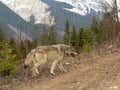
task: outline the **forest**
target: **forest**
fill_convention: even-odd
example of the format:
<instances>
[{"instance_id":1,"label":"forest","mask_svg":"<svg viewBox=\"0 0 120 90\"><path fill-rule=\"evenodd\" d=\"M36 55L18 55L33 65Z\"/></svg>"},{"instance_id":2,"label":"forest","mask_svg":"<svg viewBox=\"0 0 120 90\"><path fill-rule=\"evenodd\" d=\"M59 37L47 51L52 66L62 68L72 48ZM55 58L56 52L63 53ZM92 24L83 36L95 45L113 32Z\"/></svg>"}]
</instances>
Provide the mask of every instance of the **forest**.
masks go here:
<instances>
[{"instance_id":1,"label":"forest","mask_svg":"<svg viewBox=\"0 0 120 90\"><path fill-rule=\"evenodd\" d=\"M117 44L119 45L120 33L120 25L119 20L117 7L116 0L115 1L111 11L109 12L106 11L103 15L101 19L94 17L93 18L92 22L91 27L81 28L77 29L76 26L77 25L70 25L70 22L67 18L66 21L64 24L64 34L62 38L58 39L57 36L56 26L54 25L51 26L48 31L43 30L43 32L39 40L38 41L36 40L31 41L26 39L27 40L16 41L12 38L7 37L3 31L2 33L2 28L0 28L0 76L8 76L10 75L15 76L17 73L17 66L24 62L25 59L27 54L34 48L39 45L52 45L60 43L68 44L73 46L80 55L83 52L90 52L102 46L103 48L105 44L106 45L110 45Z\"/></svg>"}]
</instances>

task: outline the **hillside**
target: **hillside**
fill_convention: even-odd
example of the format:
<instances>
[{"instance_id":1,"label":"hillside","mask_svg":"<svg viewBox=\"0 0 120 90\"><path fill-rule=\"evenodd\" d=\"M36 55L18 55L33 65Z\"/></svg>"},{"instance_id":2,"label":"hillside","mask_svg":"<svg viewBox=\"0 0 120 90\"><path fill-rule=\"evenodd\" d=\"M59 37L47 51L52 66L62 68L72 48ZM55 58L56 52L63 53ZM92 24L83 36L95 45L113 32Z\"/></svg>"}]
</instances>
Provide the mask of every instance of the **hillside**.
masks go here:
<instances>
[{"instance_id":1,"label":"hillside","mask_svg":"<svg viewBox=\"0 0 120 90\"><path fill-rule=\"evenodd\" d=\"M4 32L10 36L15 37L15 38L19 37L18 32L22 32L22 38L39 39L44 28L47 30L49 30L49 26L55 24L57 32L58 32L58 37L64 36L63 35L64 27L66 19L68 19L70 23L71 27L72 27L73 23L77 28L84 27L88 27L91 25L92 19L95 15L97 18L102 16L101 15L105 10L110 11L110 10L112 6L111 1L113 0L24 0L26 1L20 0L0 0L0 19L2 18L2 20L0 20L0 25L4 30ZM120 2L118 0L118 13L120 9L119 7ZM10 28L10 30L9 31L11 32L7 32L7 30ZM4 24L6 25L1 25L4 21ZM5 28L5 26L10 27L8 28ZM36 34L37 32L37 36ZM12 34L9 34L10 33Z\"/></svg>"},{"instance_id":2,"label":"hillside","mask_svg":"<svg viewBox=\"0 0 120 90\"><path fill-rule=\"evenodd\" d=\"M19 76L19 79L18 77L9 79L6 76L6 79L0 78L0 90L120 90L120 53L112 53L102 56L96 56L94 53L92 56L86 53L87 57L81 54L76 59L70 58L69 58L65 61L66 65L65 65L68 71L66 73L58 71L57 69L57 74L56 76L52 76L50 75L48 69L44 69L43 73L37 77L35 78L31 78L30 75L26 76Z\"/></svg>"},{"instance_id":3,"label":"hillside","mask_svg":"<svg viewBox=\"0 0 120 90\"><path fill-rule=\"evenodd\" d=\"M17 40L19 36L20 32L21 34L21 38L24 39L28 38L31 39L32 37L32 35L28 33L27 34L27 29L29 29L29 32L33 33L33 32L30 28L32 28L33 25L32 25L27 22L17 14L1 2L0 3L0 28L2 28L5 34L10 37L15 38ZM27 28L26 30L27 25L29 28Z\"/></svg>"}]
</instances>

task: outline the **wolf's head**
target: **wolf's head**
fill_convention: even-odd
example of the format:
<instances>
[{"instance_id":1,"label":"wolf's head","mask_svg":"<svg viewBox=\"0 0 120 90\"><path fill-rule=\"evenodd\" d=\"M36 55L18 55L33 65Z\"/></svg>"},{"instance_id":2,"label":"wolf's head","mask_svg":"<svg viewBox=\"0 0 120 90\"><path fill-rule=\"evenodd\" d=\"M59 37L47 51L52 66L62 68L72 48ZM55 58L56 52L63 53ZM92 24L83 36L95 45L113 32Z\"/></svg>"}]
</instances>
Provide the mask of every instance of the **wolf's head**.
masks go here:
<instances>
[{"instance_id":1,"label":"wolf's head","mask_svg":"<svg viewBox=\"0 0 120 90\"><path fill-rule=\"evenodd\" d=\"M78 54L74 48L70 45L60 44L56 44L58 45L54 45L52 46L56 47L65 52L66 55L70 55L74 57L77 55L78 55Z\"/></svg>"},{"instance_id":2,"label":"wolf's head","mask_svg":"<svg viewBox=\"0 0 120 90\"><path fill-rule=\"evenodd\" d=\"M71 46L69 45L64 46L66 47L65 52L65 53L74 57L78 55L78 54L75 49Z\"/></svg>"}]
</instances>

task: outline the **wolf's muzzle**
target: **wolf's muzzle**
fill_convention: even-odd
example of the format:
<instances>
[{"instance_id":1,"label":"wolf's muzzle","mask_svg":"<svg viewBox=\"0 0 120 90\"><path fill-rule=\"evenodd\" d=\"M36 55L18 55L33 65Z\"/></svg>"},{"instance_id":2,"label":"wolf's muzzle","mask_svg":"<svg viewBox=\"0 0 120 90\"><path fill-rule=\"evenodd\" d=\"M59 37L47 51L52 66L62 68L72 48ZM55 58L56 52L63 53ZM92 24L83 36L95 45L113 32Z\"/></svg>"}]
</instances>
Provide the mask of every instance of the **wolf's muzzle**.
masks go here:
<instances>
[{"instance_id":1,"label":"wolf's muzzle","mask_svg":"<svg viewBox=\"0 0 120 90\"><path fill-rule=\"evenodd\" d=\"M70 54L72 55L70 56L74 57L78 55L78 53L75 52Z\"/></svg>"}]
</instances>

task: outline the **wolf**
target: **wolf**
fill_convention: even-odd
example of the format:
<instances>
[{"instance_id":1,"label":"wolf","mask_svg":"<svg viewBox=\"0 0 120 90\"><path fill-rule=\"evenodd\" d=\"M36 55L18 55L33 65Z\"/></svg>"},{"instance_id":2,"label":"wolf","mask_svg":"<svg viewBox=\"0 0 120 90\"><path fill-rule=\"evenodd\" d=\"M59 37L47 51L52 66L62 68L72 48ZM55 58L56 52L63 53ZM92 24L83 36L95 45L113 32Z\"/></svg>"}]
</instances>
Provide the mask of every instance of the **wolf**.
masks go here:
<instances>
[{"instance_id":1,"label":"wolf","mask_svg":"<svg viewBox=\"0 0 120 90\"><path fill-rule=\"evenodd\" d=\"M24 63L26 68L26 66L32 66L32 75L35 76L39 75L38 67L42 65L43 64L47 63L48 61L52 61L51 70L50 68L50 73L53 75L55 75L54 69L55 71L56 66L58 66L60 70L62 70L66 72L66 71L63 66L62 63L63 60L69 55L73 56L73 57L77 55L79 53L76 53L75 49L70 46L71 45L60 44L56 44L56 45L40 46L39 46L32 50L30 52L27 56Z\"/></svg>"}]
</instances>

